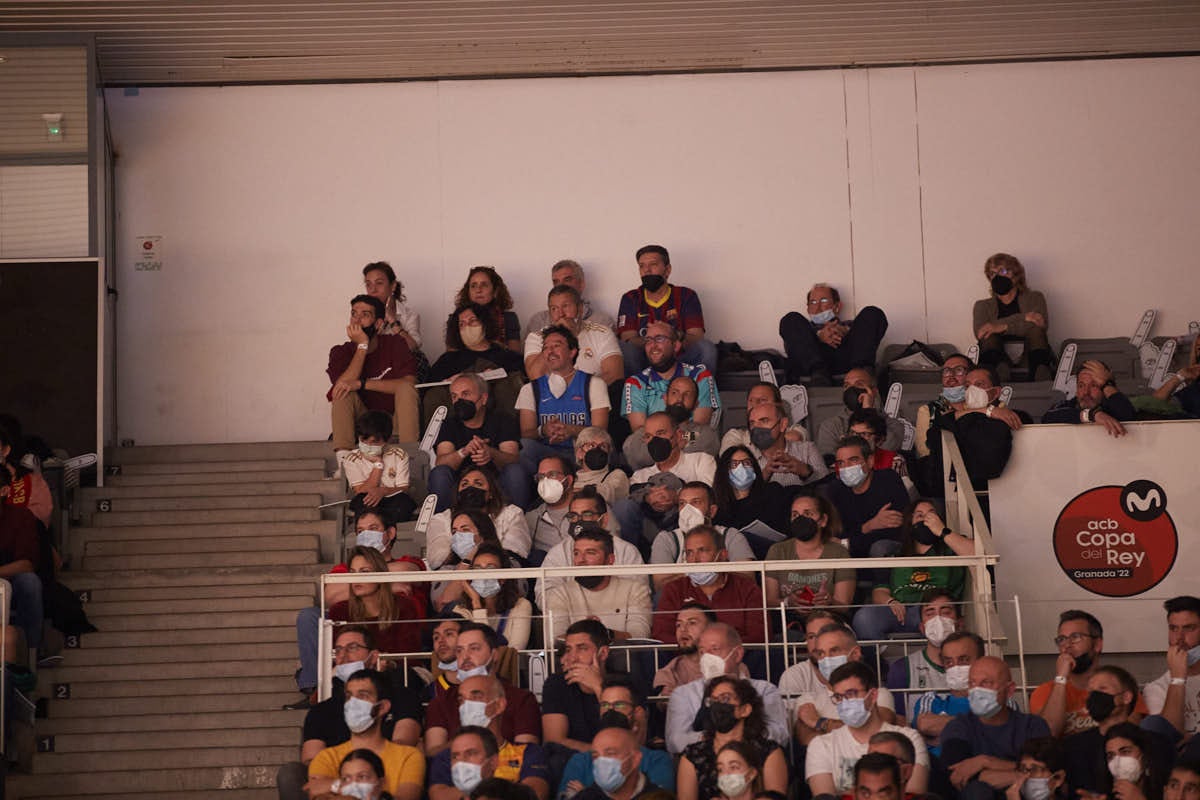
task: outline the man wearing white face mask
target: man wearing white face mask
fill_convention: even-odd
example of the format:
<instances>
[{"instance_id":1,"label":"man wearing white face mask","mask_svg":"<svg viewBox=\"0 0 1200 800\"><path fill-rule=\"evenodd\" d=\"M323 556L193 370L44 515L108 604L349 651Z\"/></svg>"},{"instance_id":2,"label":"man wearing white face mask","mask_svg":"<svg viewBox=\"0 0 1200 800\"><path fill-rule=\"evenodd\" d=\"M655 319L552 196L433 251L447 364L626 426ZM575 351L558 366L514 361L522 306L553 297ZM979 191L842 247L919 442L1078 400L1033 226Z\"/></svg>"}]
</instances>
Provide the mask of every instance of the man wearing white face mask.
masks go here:
<instances>
[{"instance_id":1,"label":"man wearing white face mask","mask_svg":"<svg viewBox=\"0 0 1200 800\"><path fill-rule=\"evenodd\" d=\"M445 748L449 740L461 727L458 697L460 686L470 678L488 675L494 667L495 650L501 645L498 636L490 627L476 622L463 622L456 641L457 684L452 684L431 701L426 711L426 730L424 741L426 755L432 757ZM497 720L504 738L518 743L537 742L541 739L541 713L535 697L528 691L502 681L504 686L505 704Z\"/></svg>"},{"instance_id":2,"label":"man wearing white face mask","mask_svg":"<svg viewBox=\"0 0 1200 800\"><path fill-rule=\"evenodd\" d=\"M947 688L945 670L941 662L941 646L948 637L960 629L962 618L953 594L944 589L934 588L927 592L920 607L921 631L926 639L926 646L909 654L907 658L895 660L889 667L885 685L901 696L898 714L903 716L905 709L903 698L906 692L914 690L943 690Z\"/></svg>"},{"instance_id":3,"label":"man wearing white face mask","mask_svg":"<svg viewBox=\"0 0 1200 800\"><path fill-rule=\"evenodd\" d=\"M943 667L947 691L931 691L920 696L913 705L909 723L923 735L931 753L935 755L940 754L939 740L942 732L951 719L969 712L968 691L970 666L985 654L985 645L981 637L974 633L966 631L957 631L949 635L940 646L940 662Z\"/></svg>"},{"instance_id":4,"label":"man wearing white face mask","mask_svg":"<svg viewBox=\"0 0 1200 800\"><path fill-rule=\"evenodd\" d=\"M940 497L944 495L941 432L948 431L954 436L973 486L978 491L986 490L987 481L996 478L1003 472L1011 453L1013 432L1032 420L1028 415L1008 409L999 403L1000 387L994 372L987 368L970 365L962 380L963 399L961 403L935 403L923 408L929 410L928 426L924 433L924 452L915 465L914 476L921 491L931 496Z\"/></svg>"},{"instance_id":5,"label":"man wearing white face mask","mask_svg":"<svg viewBox=\"0 0 1200 800\"><path fill-rule=\"evenodd\" d=\"M817 283L807 293L807 317L797 312L789 312L779 321L779 331L787 356L787 381L795 383L806 377L816 386L831 386L831 376L845 373L855 367L874 368L876 353L888 326L887 316L877 306L864 306L853 319L843 318L839 292L828 284Z\"/></svg>"},{"instance_id":6,"label":"man wearing white face mask","mask_svg":"<svg viewBox=\"0 0 1200 800\"><path fill-rule=\"evenodd\" d=\"M871 738L883 730L905 735L912 743L915 753L914 767L904 790L910 793L923 793L927 790L930 761L924 743L913 729L884 722L878 711L878 682L873 671L862 662L848 662L838 667L829 677L841 726L814 739L809 743L805 757L805 775L813 796L847 793L854 787L854 766L868 751Z\"/></svg>"},{"instance_id":7,"label":"man wearing white face mask","mask_svg":"<svg viewBox=\"0 0 1200 800\"><path fill-rule=\"evenodd\" d=\"M575 361L579 351L579 342L571 331L562 326L551 326L542 332L543 343L541 357L547 372L540 377L522 386L515 405L519 418L522 437L520 463L528 475L534 476L541 458L557 454L573 460L574 437L588 426L607 427L610 405L607 389L600 378L575 368Z\"/></svg>"},{"instance_id":8,"label":"man wearing white face mask","mask_svg":"<svg viewBox=\"0 0 1200 800\"><path fill-rule=\"evenodd\" d=\"M390 701L385 697L386 679L377 671L363 669L350 676L345 686L344 720L352 735L347 741L319 752L308 767L309 782L302 788L312 797L328 792L337 794L341 786L338 778L340 765L347 754L356 749L367 749L377 754L385 766L386 789L397 799L418 800L424 787L425 762L419 750L411 746L395 744L382 735L382 721L390 709Z\"/></svg>"},{"instance_id":9,"label":"man wearing white face mask","mask_svg":"<svg viewBox=\"0 0 1200 800\"><path fill-rule=\"evenodd\" d=\"M909 502L909 496L901 478L894 470L875 470L873 447L859 436L848 436L839 441L834 464L838 480L830 485L828 496L836 508L842 521L842 534L852 558L893 556L899 551L902 536L903 510Z\"/></svg>"},{"instance_id":10,"label":"man wearing white face mask","mask_svg":"<svg viewBox=\"0 0 1200 800\"><path fill-rule=\"evenodd\" d=\"M700 525L691 529L685 536L684 551L686 563L695 564L695 570L685 575L676 575L664 585L658 599L651 636L660 641L674 643L675 614L687 604L698 604L715 611L719 621L730 625L740 631L744 642L762 642L766 638L762 612L763 596L761 587L751 578L739 573L705 571L702 564L727 562L729 558L723 534L709 525Z\"/></svg>"},{"instance_id":11,"label":"man wearing white face mask","mask_svg":"<svg viewBox=\"0 0 1200 800\"><path fill-rule=\"evenodd\" d=\"M593 783L575 795L575 800L629 800L663 794L664 790L650 782L640 768L643 757L636 738L630 730L618 727L609 727L597 732L591 744Z\"/></svg>"},{"instance_id":12,"label":"man wearing white face mask","mask_svg":"<svg viewBox=\"0 0 1200 800\"><path fill-rule=\"evenodd\" d=\"M700 481L688 481L678 493L678 527L673 530L660 531L652 542L650 563L685 563L686 557L684 542L687 533L701 525L709 525L723 535L728 561L747 561L756 559L744 533L739 530L724 526L712 526L713 517L717 511L717 506L711 486ZM654 574L652 580L655 590L660 591L667 582L679 576L668 574Z\"/></svg>"},{"instance_id":13,"label":"man wearing white face mask","mask_svg":"<svg viewBox=\"0 0 1200 800\"><path fill-rule=\"evenodd\" d=\"M287 763L280 769L277 779L280 800L306 800L301 788L307 780L307 766L317 754L326 748L349 740L352 735L344 719L343 707L346 701L344 686L350 676L364 669L373 670L377 668L378 654L369 627L349 625L337 628L334 639L334 679L332 696L309 709L304 718L300 761ZM382 736L398 744L415 746L421 737L421 704L417 691L388 680L390 708L382 716Z\"/></svg>"},{"instance_id":14,"label":"man wearing white face mask","mask_svg":"<svg viewBox=\"0 0 1200 800\"><path fill-rule=\"evenodd\" d=\"M674 755L681 753L690 744L700 740L703 726L696 727L697 715L701 708L706 683L713 678L723 675L740 676L743 656L742 640L738 631L727 624L716 622L707 626L700 635L699 643L701 678L678 687L671 693L668 705L666 723L666 749ZM767 720L767 736L782 746L786 746L790 737L787 715L779 690L774 684L756 679L749 680L762 699Z\"/></svg>"},{"instance_id":15,"label":"man wearing white face mask","mask_svg":"<svg viewBox=\"0 0 1200 800\"><path fill-rule=\"evenodd\" d=\"M536 743L510 743L503 737L499 721L506 706L506 689L495 676L481 676L464 680L459 693L459 713L462 726L447 747L430 760L429 800L465 800L482 780L493 777L524 784L531 789L539 800L546 800L549 794L549 771L543 749Z\"/></svg>"},{"instance_id":16,"label":"man wearing white face mask","mask_svg":"<svg viewBox=\"0 0 1200 800\"><path fill-rule=\"evenodd\" d=\"M814 611L806 622L806 641L809 658L785 671L779 681L780 690L792 700L790 705L794 710L794 732L799 744L806 745L819 736L837 729L841 726L830 678L836 669L847 663L862 663L863 655L852 630L837 616L827 611ZM893 724L896 719L894 698L888 688L880 687L877 691L876 700L877 712L883 721Z\"/></svg>"},{"instance_id":17,"label":"man wearing white face mask","mask_svg":"<svg viewBox=\"0 0 1200 800\"><path fill-rule=\"evenodd\" d=\"M542 458L538 463L535 478L536 492L543 502L526 513L526 523L534 543L528 560L531 567L540 565L548 552L562 542L565 536L565 519L573 492L576 471L572 461L558 454Z\"/></svg>"},{"instance_id":18,"label":"man wearing white face mask","mask_svg":"<svg viewBox=\"0 0 1200 800\"><path fill-rule=\"evenodd\" d=\"M1016 688L1007 664L1000 658L985 655L970 666L968 678L968 695L969 713L951 720L942 731L940 742L943 764L950 769L950 781L959 792L961 800L991 800L1021 778L1017 764L1021 749L1028 739L1050 736L1049 726L1041 718L1012 709L1008 703Z\"/></svg>"}]
</instances>

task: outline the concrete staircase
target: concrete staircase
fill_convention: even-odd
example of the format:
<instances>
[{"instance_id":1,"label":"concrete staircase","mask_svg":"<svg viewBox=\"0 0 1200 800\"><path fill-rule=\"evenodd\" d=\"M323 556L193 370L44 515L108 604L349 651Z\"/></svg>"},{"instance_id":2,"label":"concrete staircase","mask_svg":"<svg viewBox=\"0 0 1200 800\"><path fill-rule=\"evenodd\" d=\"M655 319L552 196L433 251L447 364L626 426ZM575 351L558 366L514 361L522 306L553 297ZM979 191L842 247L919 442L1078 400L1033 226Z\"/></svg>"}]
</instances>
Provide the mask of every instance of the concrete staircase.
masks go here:
<instances>
[{"instance_id":1,"label":"concrete staircase","mask_svg":"<svg viewBox=\"0 0 1200 800\"><path fill-rule=\"evenodd\" d=\"M313 601L314 579L337 552L338 516L317 506L343 497L342 483L323 477L332 466L328 442L124 448L111 452L108 464L121 466L120 474L107 476L104 488L82 490L82 526L72 528L66 548L72 563L62 580L77 591L90 593L84 607L99 632L84 635L59 666L39 671L39 694L50 696L47 719L37 719L38 750L32 775L9 775L9 796L17 798L195 800L217 796L231 800L275 799L274 778L279 765L297 757L303 713L279 710L299 697L291 676L296 666L295 613Z\"/></svg>"}]
</instances>

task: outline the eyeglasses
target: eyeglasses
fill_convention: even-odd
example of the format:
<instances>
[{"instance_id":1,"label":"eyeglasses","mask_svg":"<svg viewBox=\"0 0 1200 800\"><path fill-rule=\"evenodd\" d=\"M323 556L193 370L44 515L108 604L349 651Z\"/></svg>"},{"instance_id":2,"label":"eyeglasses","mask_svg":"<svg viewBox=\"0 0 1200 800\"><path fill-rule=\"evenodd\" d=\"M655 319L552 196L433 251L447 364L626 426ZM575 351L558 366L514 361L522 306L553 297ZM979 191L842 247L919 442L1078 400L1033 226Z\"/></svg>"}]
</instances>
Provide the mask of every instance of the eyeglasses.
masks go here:
<instances>
[{"instance_id":1,"label":"eyeglasses","mask_svg":"<svg viewBox=\"0 0 1200 800\"><path fill-rule=\"evenodd\" d=\"M598 705L601 713L611 710L615 710L626 715L631 714L634 708L632 703L625 701L618 701L612 702L604 701L600 701Z\"/></svg>"},{"instance_id":2,"label":"eyeglasses","mask_svg":"<svg viewBox=\"0 0 1200 800\"><path fill-rule=\"evenodd\" d=\"M565 476L564 472L557 470L552 470L545 472L537 473L534 478L538 480L545 479L561 480Z\"/></svg>"},{"instance_id":3,"label":"eyeglasses","mask_svg":"<svg viewBox=\"0 0 1200 800\"><path fill-rule=\"evenodd\" d=\"M597 521L602 515L601 513L594 511L584 511L582 512L569 512L565 515L565 519L569 522L574 523L581 520L586 521Z\"/></svg>"},{"instance_id":4,"label":"eyeglasses","mask_svg":"<svg viewBox=\"0 0 1200 800\"><path fill-rule=\"evenodd\" d=\"M989 271L987 276L992 277L998 275L1002 275L1011 277L1014 273L1009 267L1001 267Z\"/></svg>"},{"instance_id":5,"label":"eyeglasses","mask_svg":"<svg viewBox=\"0 0 1200 800\"><path fill-rule=\"evenodd\" d=\"M352 654L361 650L368 650L365 646L359 643L351 643L346 645L341 645L333 647L333 652L335 656L342 654L343 652L347 654Z\"/></svg>"},{"instance_id":6,"label":"eyeglasses","mask_svg":"<svg viewBox=\"0 0 1200 800\"><path fill-rule=\"evenodd\" d=\"M833 305L834 301L829 298L821 298L823 299L811 300L806 301L808 306L816 306L825 307Z\"/></svg>"},{"instance_id":7,"label":"eyeglasses","mask_svg":"<svg viewBox=\"0 0 1200 800\"><path fill-rule=\"evenodd\" d=\"M742 466L753 467L753 461L750 459L735 459L730 459L730 466L735 468Z\"/></svg>"},{"instance_id":8,"label":"eyeglasses","mask_svg":"<svg viewBox=\"0 0 1200 800\"><path fill-rule=\"evenodd\" d=\"M735 694L729 693L725 693L714 697L706 698L704 702L705 707L710 707L715 703L721 703L735 706L739 704L739 699Z\"/></svg>"},{"instance_id":9,"label":"eyeglasses","mask_svg":"<svg viewBox=\"0 0 1200 800\"><path fill-rule=\"evenodd\" d=\"M961 377L967 373L967 367L956 367L952 368L948 367L942 369L941 373L943 377L950 376Z\"/></svg>"},{"instance_id":10,"label":"eyeglasses","mask_svg":"<svg viewBox=\"0 0 1200 800\"><path fill-rule=\"evenodd\" d=\"M648 335L645 337L645 341L657 344L663 344L675 341L675 337L666 335L659 334L657 335Z\"/></svg>"},{"instance_id":11,"label":"eyeglasses","mask_svg":"<svg viewBox=\"0 0 1200 800\"><path fill-rule=\"evenodd\" d=\"M1074 632L1068 635L1059 635L1054 638L1054 644L1061 647L1064 643L1076 644L1086 638L1093 638L1090 633Z\"/></svg>"}]
</instances>

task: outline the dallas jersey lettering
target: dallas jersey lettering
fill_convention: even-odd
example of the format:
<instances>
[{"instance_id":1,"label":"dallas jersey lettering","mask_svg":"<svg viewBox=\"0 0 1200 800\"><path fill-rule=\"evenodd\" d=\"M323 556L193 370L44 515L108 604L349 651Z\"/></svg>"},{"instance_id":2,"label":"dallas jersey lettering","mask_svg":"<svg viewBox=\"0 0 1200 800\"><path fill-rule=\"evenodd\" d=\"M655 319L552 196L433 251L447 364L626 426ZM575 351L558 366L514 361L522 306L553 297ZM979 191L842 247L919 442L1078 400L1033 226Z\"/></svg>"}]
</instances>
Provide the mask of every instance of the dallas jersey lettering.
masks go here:
<instances>
[{"instance_id":1,"label":"dallas jersey lettering","mask_svg":"<svg viewBox=\"0 0 1200 800\"><path fill-rule=\"evenodd\" d=\"M549 388L548 375L543 376L532 382L539 427L550 420L559 420L566 424L586 427L591 424L589 387L592 375L577 369L574 376L561 397L555 397ZM573 450L573 440L550 445L568 451Z\"/></svg>"}]
</instances>

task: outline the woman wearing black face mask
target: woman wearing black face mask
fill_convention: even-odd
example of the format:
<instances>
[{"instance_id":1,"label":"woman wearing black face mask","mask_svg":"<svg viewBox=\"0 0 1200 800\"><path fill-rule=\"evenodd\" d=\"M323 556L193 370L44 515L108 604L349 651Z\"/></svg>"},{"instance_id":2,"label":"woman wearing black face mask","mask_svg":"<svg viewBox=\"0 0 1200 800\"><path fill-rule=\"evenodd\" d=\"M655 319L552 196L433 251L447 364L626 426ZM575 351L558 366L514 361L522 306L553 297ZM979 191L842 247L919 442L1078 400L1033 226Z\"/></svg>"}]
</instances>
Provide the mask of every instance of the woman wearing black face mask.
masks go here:
<instances>
[{"instance_id":1,"label":"woman wearing black face mask","mask_svg":"<svg viewBox=\"0 0 1200 800\"><path fill-rule=\"evenodd\" d=\"M1054 356L1048 342L1048 313L1044 294L1027 288L1024 268L1016 257L998 252L985 261L984 273L990 283L991 297L974 302L973 327L980 351L978 364L994 369L1005 383L1010 379L1012 363L1003 349L1006 342L1023 342L1030 380L1050 380L1053 376Z\"/></svg>"},{"instance_id":2,"label":"woman wearing black face mask","mask_svg":"<svg viewBox=\"0 0 1200 800\"><path fill-rule=\"evenodd\" d=\"M618 501L628 497L630 488L629 477L623 470L615 468L612 463L613 441L610 435L604 429L592 426L584 429L575 437L575 459L579 467L576 475L575 488L576 492L587 486L595 486L596 490L610 507Z\"/></svg>"},{"instance_id":3,"label":"woman wearing black face mask","mask_svg":"<svg viewBox=\"0 0 1200 800\"><path fill-rule=\"evenodd\" d=\"M961 599L967 573L963 567L940 567L931 561L930 566L893 568L890 572L888 584L875 587L872 594L872 604L859 609L854 615L853 626L860 640L882 640L893 632L922 633L921 601L932 588L944 589L956 601ZM933 556L974 555L974 541L950 530L942 520L933 501L921 498L905 511L900 556Z\"/></svg>"},{"instance_id":4,"label":"woman wearing black face mask","mask_svg":"<svg viewBox=\"0 0 1200 800\"><path fill-rule=\"evenodd\" d=\"M766 561L782 561L850 558L849 552L839 540L841 525L835 507L825 498L815 493L803 493L792 501L788 539L773 544L767 554ZM767 573L765 587L766 602L769 607L777 607L781 601L786 601L789 608L804 614L814 607L829 607L844 614L852 602L856 581L856 570L827 569L808 571L783 571Z\"/></svg>"},{"instance_id":5,"label":"woman wearing black face mask","mask_svg":"<svg viewBox=\"0 0 1200 800\"><path fill-rule=\"evenodd\" d=\"M766 718L761 698L749 681L722 676L714 679L707 684L704 696L706 722L701 740L685 748L678 766L676 792L678 800L709 800L722 796L718 781L717 753L729 742L742 742L753 751L755 763L760 764L763 790L786 792L788 772L785 755L779 745L767 737Z\"/></svg>"},{"instance_id":6,"label":"woman wearing black face mask","mask_svg":"<svg viewBox=\"0 0 1200 800\"><path fill-rule=\"evenodd\" d=\"M459 477L451 508L434 515L431 519L426 534L426 557L432 569L439 569L457 554L459 560L469 557L454 550L452 522L463 511L478 510L487 515L494 525L500 544L523 565L533 544L523 509L506 502L493 471L485 467L476 467L465 470Z\"/></svg>"}]
</instances>

